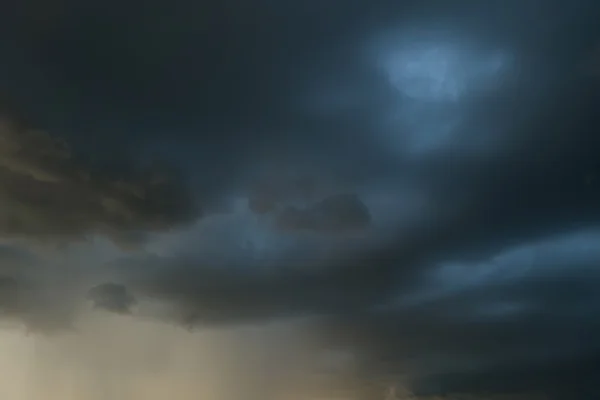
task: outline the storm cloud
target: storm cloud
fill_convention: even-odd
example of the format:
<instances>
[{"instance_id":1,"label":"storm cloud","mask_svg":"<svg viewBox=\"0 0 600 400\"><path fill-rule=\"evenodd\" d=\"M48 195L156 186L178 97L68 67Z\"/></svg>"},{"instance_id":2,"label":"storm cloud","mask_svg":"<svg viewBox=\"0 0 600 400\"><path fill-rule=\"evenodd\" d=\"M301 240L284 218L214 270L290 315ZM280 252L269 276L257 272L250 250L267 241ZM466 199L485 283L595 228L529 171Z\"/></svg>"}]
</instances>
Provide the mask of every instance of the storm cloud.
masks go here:
<instances>
[{"instance_id":1,"label":"storm cloud","mask_svg":"<svg viewBox=\"0 0 600 400\"><path fill-rule=\"evenodd\" d=\"M329 197L305 208L299 209L292 206L286 208L277 216L277 225L281 228L287 230L301 230L324 232L339 232L361 230L365 229L370 224L370 215L366 206L356 195L348 194L342 194Z\"/></svg>"},{"instance_id":2,"label":"storm cloud","mask_svg":"<svg viewBox=\"0 0 600 400\"><path fill-rule=\"evenodd\" d=\"M190 335L240 331L246 344L266 352L286 353L247 339L254 328L302 321L301 338L287 332L278 337L290 347L304 341L307 359L336 351L335 374L354 398L375 398L395 384L422 392L535 391L572 395L597 377L599 284L600 161L600 93L595 76L585 71L598 49L600 8L593 0L559 1L394 1L270 2L209 1L91 2L84 7L69 0L51 7L32 0L0 14L2 63L0 70L3 118L0 132L0 308L5 320L21 323L33 332L82 331L87 319L153 324L193 328ZM254 398L264 399L283 388L257 376Z\"/></svg>"},{"instance_id":3,"label":"storm cloud","mask_svg":"<svg viewBox=\"0 0 600 400\"><path fill-rule=\"evenodd\" d=\"M94 169L79 161L66 144L44 132L22 126L5 118L0 126L0 172L2 183L2 236L6 239L37 239L61 242L78 240L88 234L102 233L124 242L131 233L143 231L162 231L192 219L192 209L187 188L181 183L169 180L168 176L158 171L141 172L134 176L132 171L122 171L122 176Z\"/></svg>"}]
</instances>

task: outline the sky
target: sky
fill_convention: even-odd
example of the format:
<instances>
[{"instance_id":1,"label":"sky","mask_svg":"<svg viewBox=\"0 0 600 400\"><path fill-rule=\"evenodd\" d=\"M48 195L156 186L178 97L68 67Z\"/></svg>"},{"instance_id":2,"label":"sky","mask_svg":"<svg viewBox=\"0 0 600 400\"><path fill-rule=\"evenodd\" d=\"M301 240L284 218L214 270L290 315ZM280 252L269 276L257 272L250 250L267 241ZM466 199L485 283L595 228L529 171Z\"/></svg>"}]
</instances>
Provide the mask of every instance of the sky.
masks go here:
<instances>
[{"instance_id":1,"label":"sky","mask_svg":"<svg viewBox=\"0 0 600 400\"><path fill-rule=\"evenodd\" d=\"M250 400L317 399L372 400L410 392L425 400L436 394L452 400L462 393L475 398L594 399L600 370L600 160L600 25L600 5L591 0L451 0L208 1L20 0L0 5L0 300L0 374L0 397L18 400L146 400L179 399Z\"/></svg>"}]
</instances>

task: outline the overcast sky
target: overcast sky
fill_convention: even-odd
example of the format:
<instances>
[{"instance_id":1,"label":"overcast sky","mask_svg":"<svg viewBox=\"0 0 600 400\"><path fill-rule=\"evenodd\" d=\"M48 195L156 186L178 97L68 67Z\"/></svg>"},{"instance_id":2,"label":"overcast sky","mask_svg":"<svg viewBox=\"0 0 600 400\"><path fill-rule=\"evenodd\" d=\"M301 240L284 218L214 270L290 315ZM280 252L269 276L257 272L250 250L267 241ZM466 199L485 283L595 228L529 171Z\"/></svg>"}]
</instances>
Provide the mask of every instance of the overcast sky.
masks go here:
<instances>
[{"instance_id":1,"label":"overcast sky","mask_svg":"<svg viewBox=\"0 0 600 400\"><path fill-rule=\"evenodd\" d=\"M96 400L186 399L245 400L314 399L332 395L355 400L382 398L390 387L422 393L544 393L573 399L595 390L600 371L600 89L600 6L594 0L457 0L203 1L27 0L0 5L0 291L2 370L0 397L18 400L59 399Z\"/></svg>"}]
</instances>

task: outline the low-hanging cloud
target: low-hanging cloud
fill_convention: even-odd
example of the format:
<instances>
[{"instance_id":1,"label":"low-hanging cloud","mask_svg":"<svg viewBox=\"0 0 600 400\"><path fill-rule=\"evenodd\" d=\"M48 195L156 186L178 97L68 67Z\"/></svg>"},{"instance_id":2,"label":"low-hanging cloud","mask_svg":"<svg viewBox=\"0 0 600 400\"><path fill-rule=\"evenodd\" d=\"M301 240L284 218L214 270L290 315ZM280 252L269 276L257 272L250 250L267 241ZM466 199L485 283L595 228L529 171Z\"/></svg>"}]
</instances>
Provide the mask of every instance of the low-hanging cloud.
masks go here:
<instances>
[{"instance_id":1,"label":"low-hanging cloud","mask_svg":"<svg viewBox=\"0 0 600 400\"><path fill-rule=\"evenodd\" d=\"M104 171L82 163L66 144L44 132L33 130L5 118L0 122L0 179L1 183L0 200L3 210L0 216L0 236L6 239L36 239L61 243L80 239L86 235L104 234L125 245L135 232L159 231L166 230L190 220L193 216L190 194L183 183L158 171L134 173L130 171Z\"/></svg>"},{"instance_id":2,"label":"low-hanging cloud","mask_svg":"<svg viewBox=\"0 0 600 400\"><path fill-rule=\"evenodd\" d=\"M116 313L121 314L128 314L131 312L131 308L136 302L135 298L130 294L125 286L118 284L110 283L106 283L97 286L91 289L88 294L88 298L94 303L94 307Z\"/></svg>"},{"instance_id":3,"label":"low-hanging cloud","mask_svg":"<svg viewBox=\"0 0 600 400\"><path fill-rule=\"evenodd\" d=\"M266 267L260 264L211 266L209 260L166 257L126 258L106 268L110 269L116 283L104 282L90 289L88 296L98 307L117 312L129 309L134 298L140 313L192 327L211 326L232 326L267 322L279 318L285 319L351 312L379 301L386 283L372 279L366 283L364 278L372 278L368 271L358 267L330 268L326 265L318 267L283 259L280 266ZM161 311L152 310L150 303L163 303L167 307Z\"/></svg>"},{"instance_id":4,"label":"low-hanging cloud","mask_svg":"<svg viewBox=\"0 0 600 400\"><path fill-rule=\"evenodd\" d=\"M119 313L130 304L130 294L135 296L139 306L133 314L162 320L191 328L232 327L305 317L310 321L310 332L320 343L321 349L346 351L355 355L358 369L353 379L367 386L369 380L384 376L410 376L410 385L419 392L491 390L501 392L555 389L568 390L577 380L566 379L555 385L552 376L561 372L560 363L586 359L587 351L600 351L596 338L600 328L595 318L600 300L595 290L598 274L593 267L598 261L598 252L594 250L598 234L575 232L578 234L551 238L496 253L490 258L468 263L456 274L452 275L444 265L423 263L414 268L408 281L399 274L376 277L367 265L346 263L338 269L292 269L258 270L259 266L242 269L210 268L195 260L149 258L122 260L114 271L122 283L101 285L91 290L103 294L97 297L99 306ZM521 365L532 374L532 382L523 381L513 365ZM596 372L591 368L582 372L590 379ZM492 378L495 372L509 378L504 381ZM434 296L414 297L415 290ZM153 309L152 302L160 302L164 307ZM478 375L484 380L477 384Z\"/></svg>"}]
</instances>

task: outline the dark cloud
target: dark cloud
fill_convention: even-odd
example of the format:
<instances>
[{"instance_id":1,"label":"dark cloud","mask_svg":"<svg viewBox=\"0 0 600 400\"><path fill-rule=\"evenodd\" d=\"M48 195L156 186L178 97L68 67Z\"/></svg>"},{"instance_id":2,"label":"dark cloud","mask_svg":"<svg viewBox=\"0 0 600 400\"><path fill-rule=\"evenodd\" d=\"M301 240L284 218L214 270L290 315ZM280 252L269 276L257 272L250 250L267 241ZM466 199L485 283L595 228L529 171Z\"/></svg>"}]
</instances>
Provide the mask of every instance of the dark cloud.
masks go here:
<instances>
[{"instance_id":1,"label":"dark cloud","mask_svg":"<svg viewBox=\"0 0 600 400\"><path fill-rule=\"evenodd\" d=\"M550 399L560 399L574 397L586 399L594 399L597 395L597 380L599 376L597 352L587 355L580 355L573 357L567 357L555 363L549 363L545 362L515 366L495 368L477 372L464 374L447 374L435 377L436 383L432 384L432 378L419 383L424 389L429 385L429 391L433 387L446 386L448 392L502 393L507 399L518 398L527 399L531 398Z\"/></svg>"},{"instance_id":2,"label":"dark cloud","mask_svg":"<svg viewBox=\"0 0 600 400\"><path fill-rule=\"evenodd\" d=\"M552 394L596 392L595 383L600 372L594 360L599 351L597 314L600 303L597 293L598 274L596 270L597 258L572 242L570 256L552 251L560 245L554 241L549 250L534 250L534 257L526 252L501 258L497 257L481 264L468 265L452 274L441 276L433 288L425 289L425 297L405 297L400 293L397 301L388 303L388 307L344 318L335 318L324 325L327 345L356 352L363 360L363 379L392 374L410 374L413 389L419 392L509 392L534 390Z\"/></svg>"},{"instance_id":3,"label":"dark cloud","mask_svg":"<svg viewBox=\"0 0 600 400\"><path fill-rule=\"evenodd\" d=\"M271 172L263 176L251 185L248 189L248 206L254 212L261 215L278 210L281 206L291 202L310 202L327 193L324 182L320 179L305 173L301 175L289 173L287 174L282 171L282 166L278 165L272 169L277 169L277 172Z\"/></svg>"},{"instance_id":4,"label":"dark cloud","mask_svg":"<svg viewBox=\"0 0 600 400\"><path fill-rule=\"evenodd\" d=\"M0 302L3 313L8 314L15 312L21 309L23 305L23 294L26 294L28 288L19 281L13 277L10 276L0 277L0 290L2 298Z\"/></svg>"},{"instance_id":5,"label":"dark cloud","mask_svg":"<svg viewBox=\"0 0 600 400\"><path fill-rule=\"evenodd\" d=\"M134 297L128 292L126 287L122 285L111 283L107 283L93 287L88 293L88 298L93 302L94 307L121 314L128 314L131 312L131 308L136 302Z\"/></svg>"},{"instance_id":6,"label":"dark cloud","mask_svg":"<svg viewBox=\"0 0 600 400\"><path fill-rule=\"evenodd\" d=\"M9 245L2 245L0 248L0 270L5 274L10 274L30 272L36 263L37 259L34 255L25 249L20 247Z\"/></svg>"},{"instance_id":7,"label":"dark cloud","mask_svg":"<svg viewBox=\"0 0 600 400\"><path fill-rule=\"evenodd\" d=\"M364 273L358 270L353 274L326 268L308 268L303 264L289 264L282 268L266 268L258 264L239 267L233 265L219 266L203 265L201 260L152 257L151 258L122 260L111 267L121 284L105 284L93 289L93 298L106 304L122 305L124 292L134 294L140 303L146 300L160 300L172 306L171 315L162 316L194 328L206 325L232 325L264 322L278 318L304 317L313 315L345 313L371 304L379 298L379 281L367 285L362 279Z\"/></svg>"},{"instance_id":8,"label":"dark cloud","mask_svg":"<svg viewBox=\"0 0 600 400\"><path fill-rule=\"evenodd\" d=\"M33 332L47 335L72 331L74 327L73 323L75 318L77 304L76 297L61 292L60 288L48 284L42 279L33 280L19 275L13 276L0 276L0 316L4 322L9 322L26 328L28 332Z\"/></svg>"},{"instance_id":9,"label":"dark cloud","mask_svg":"<svg viewBox=\"0 0 600 400\"><path fill-rule=\"evenodd\" d=\"M85 7L68 0L53 7L31 0L13 12L0 12L0 23L7 39L1 40L0 90L9 115L23 114L41 128L66 136L73 150L51 137L6 121L0 135L0 238L68 242L88 235L103 234L122 244L141 244L149 232L165 232L191 219L192 192L209 209L218 210L228 197L249 199L243 218L230 209L231 219L209 218L198 223L206 229L192 240L176 239L183 250L176 254L126 260L101 272L81 272L102 278L89 293L96 306L118 312L130 311L134 296L141 308L149 298L172 306L161 317L192 325L239 324L293 316L319 315L314 332L330 345L346 345L361 356L363 378L402 370L426 382L451 371L477 377L473 369L492 374L525 364L536 375L545 359L549 366L596 349L596 275L590 262L567 257L559 275L549 274L554 257L542 258L547 274L467 285L480 270L493 270L496 256L533 241L599 225L600 219L600 136L600 92L580 66L595 50L600 34L598 5L593 0L539 1L411 1L253 2L251 7L238 1L175 2L87 2ZM0 286L8 312L43 325L48 321L65 321L79 298L73 293L58 301L47 300L63 286L75 292L73 282L55 283L67 269L56 273L53 281L36 277L36 266L10 268ZM375 189L395 193L409 187L432 206L409 222L395 218L402 200L394 198L385 208L373 200ZM192 187L132 171L155 155L177 162L186 172ZM428 287L430 276L449 263L473 266L472 271L460 270L453 279L465 285L444 294ZM254 250L271 246L278 256L260 257L240 250L251 238ZM302 235L305 231L337 233L358 230L365 235L364 243L339 235ZM437 294L427 301L403 304L412 293L430 289ZM319 236L319 246L304 243L305 236ZM327 246L335 247L335 257L322 257ZM512 269L524 271L527 263L515 260ZM271 170L265 179L252 180L264 169ZM123 158L125 166L104 161Z\"/></svg>"},{"instance_id":10,"label":"dark cloud","mask_svg":"<svg viewBox=\"0 0 600 400\"><path fill-rule=\"evenodd\" d=\"M40 267L44 265L49 266L50 263L44 263L41 258L19 247L6 245L0 247L0 320L25 327L28 331L48 334L71 330L76 309L76 296L71 296L71 285L68 278L64 276L63 270L51 267L52 271L45 271ZM55 275L59 282L57 286L50 277Z\"/></svg>"},{"instance_id":11,"label":"dark cloud","mask_svg":"<svg viewBox=\"0 0 600 400\"><path fill-rule=\"evenodd\" d=\"M248 200L248 206L252 212L260 215L269 213L270 212L275 211L278 205L270 196L266 195L265 196L255 197L254 196Z\"/></svg>"},{"instance_id":12,"label":"dark cloud","mask_svg":"<svg viewBox=\"0 0 600 400\"><path fill-rule=\"evenodd\" d=\"M278 227L285 230L300 231L311 231L328 233L340 233L364 230L369 226L371 218L369 211L364 203L354 194L341 194L328 197L320 201L305 208L298 208L290 206L281 211L277 217L276 223Z\"/></svg>"},{"instance_id":13,"label":"dark cloud","mask_svg":"<svg viewBox=\"0 0 600 400\"><path fill-rule=\"evenodd\" d=\"M105 234L124 244L137 232L165 230L189 220L192 216L191 199L185 186L181 183L155 173L143 173L133 174L128 170L123 171L121 176L91 168L80 162L67 146L44 132L29 129L4 119L0 128L0 139L2 143L0 154L0 178L3 182L0 196L3 206L0 227L1 235L6 239L36 239L60 242L80 239L89 234Z\"/></svg>"},{"instance_id":14,"label":"dark cloud","mask_svg":"<svg viewBox=\"0 0 600 400\"><path fill-rule=\"evenodd\" d=\"M446 26L477 35L486 45L507 44L524 47L528 51L536 45L534 61L543 63L551 50L539 45L535 37L543 37L552 42L564 32L554 28L577 18L574 6L553 2L546 7L562 11L560 18L553 14L539 24L546 28L535 30L528 21L536 14L526 6L505 7L501 2L489 3L484 7L472 1L461 1L449 6L439 1L422 3L381 0L367 4L363 2L321 4L314 2L292 6L263 1L249 9L237 1L223 5L212 1L198 5L182 0L172 4L155 0L141 12L137 1L126 5L113 1L101 5L96 2L84 8L70 1L60 2L53 13L34 12L44 8L37 2L23 15L7 17L7 28L36 27L4 44L10 60L4 67L7 78L4 92L45 128L59 132L69 132L74 143L93 152L113 150L116 143L132 152L144 147L161 147L168 152L175 146L179 152L188 148L204 167L219 161L220 169L203 178L205 184L225 184L249 161L264 157L299 154L336 165L336 172L353 166L356 171L388 161L373 151L367 158L364 151L375 150L373 134L392 96L378 69L363 54L364 43L371 37L404 25ZM29 14L56 15L49 24L32 24ZM165 136L180 139L183 144L165 146ZM492 14L499 11L493 21L483 16ZM318 101L326 105L315 109Z\"/></svg>"},{"instance_id":15,"label":"dark cloud","mask_svg":"<svg viewBox=\"0 0 600 400\"><path fill-rule=\"evenodd\" d=\"M358 358L358 368L353 379L366 385L365 390L384 390L367 383L388 376L410 376L410 384L417 392L520 392L557 390L561 392L577 390L577 382L593 382L599 372L587 361L588 354L600 351L600 327L595 316L600 308L600 298L596 289L599 275L595 267L600 257L597 249L598 235L584 233L565 237L553 237L498 253L488 259L456 264L422 264L407 276L400 271L390 275L376 275L366 265L345 263L339 269L326 265L319 269L308 269L302 264L259 271L260 265L244 265L242 269L220 266L208 267L194 260L162 259L123 260L114 270L125 286L106 284L115 290L102 291L106 304L122 304L123 292L134 292L141 303L159 300L170 307L152 312L152 316L195 328L217 325L233 326L259 323L277 318L312 317L312 331L324 349L350 352ZM568 372L581 363L581 380ZM566 377L557 384L556 375L564 373Z\"/></svg>"}]
</instances>

